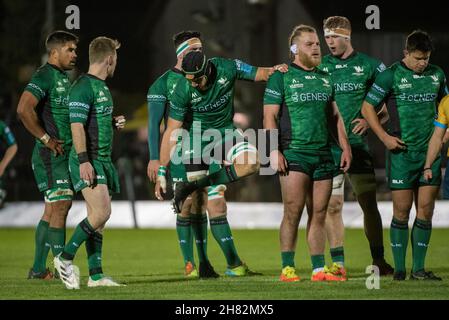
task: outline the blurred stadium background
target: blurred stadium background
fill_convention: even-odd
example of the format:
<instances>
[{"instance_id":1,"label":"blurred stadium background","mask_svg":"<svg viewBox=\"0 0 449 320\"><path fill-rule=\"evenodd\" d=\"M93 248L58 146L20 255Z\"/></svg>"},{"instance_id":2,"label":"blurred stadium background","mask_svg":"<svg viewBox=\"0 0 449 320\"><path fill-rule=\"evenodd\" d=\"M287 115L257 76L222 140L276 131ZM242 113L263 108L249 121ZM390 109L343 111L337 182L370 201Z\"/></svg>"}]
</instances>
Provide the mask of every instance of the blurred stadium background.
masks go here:
<instances>
[{"instance_id":1,"label":"blurred stadium background","mask_svg":"<svg viewBox=\"0 0 449 320\"><path fill-rule=\"evenodd\" d=\"M392 1L357 1L331 2L307 0L165 0L112 2L103 0L93 1L38 0L32 2L26 1L0 0L0 118L7 122L17 139L19 151L7 172L8 202L41 200L41 195L34 184L30 161L34 141L17 118L15 111L20 94L34 71L45 60L44 39L51 30L65 29L66 7L72 3L80 8L80 30L73 30L80 38L77 69L70 75L74 78L88 67L88 44L96 36L105 35L119 39L122 43L117 70L114 78L108 81L115 100L115 114L126 114L128 121L127 131L115 136L114 149L114 159L121 173L122 193L116 196L114 200L154 200L153 188L146 176L146 166L148 160L146 94L149 85L161 74L174 65L175 56L171 38L174 33L187 29L194 29L202 32L206 55L238 58L258 66L267 66L288 61L287 39L294 25L301 23L313 25L319 30L324 55L329 51L321 34L323 18L332 15L345 15L351 20L353 29L353 42L355 49L381 59L387 65L401 58L406 34L418 28L428 31L434 40L436 49L431 58L431 62L440 66L447 72L449 68L449 36L446 18L439 1L426 1L421 7L430 13L423 16L423 12L410 4L406 6ZM278 179L272 176L253 176L236 183L228 188L227 199L231 201L264 202L276 202L281 201ZM235 108L243 127L262 128L262 101L264 85L240 82L236 87ZM385 184L384 161L384 146L370 134L368 138L373 151L379 186L378 200L390 200L390 194ZM365 26L366 6L376 3L380 9L380 30L367 30ZM346 192L347 201L355 199L351 192Z\"/></svg>"}]
</instances>

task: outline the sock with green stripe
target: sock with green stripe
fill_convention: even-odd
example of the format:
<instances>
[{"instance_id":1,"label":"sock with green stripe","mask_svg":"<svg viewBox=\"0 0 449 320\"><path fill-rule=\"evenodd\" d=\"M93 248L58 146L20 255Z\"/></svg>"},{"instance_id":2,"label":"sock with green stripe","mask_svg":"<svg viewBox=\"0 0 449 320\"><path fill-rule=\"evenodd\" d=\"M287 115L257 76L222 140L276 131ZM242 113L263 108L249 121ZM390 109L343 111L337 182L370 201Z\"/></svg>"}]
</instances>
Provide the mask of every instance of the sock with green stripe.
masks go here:
<instances>
[{"instance_id":1,"label":"sock with green stripe","mask_svg":"<svg viewBox=\"0 0 449 320\"><path fill-rule=\"evenodd\" d=\"M283 251L282 253L281 251L282 268L284 268L288 266L291 267L295 268L294 256L295 258L295 251Z\"/></svg>"},{"instance_id":2,"label":"sock with green stripe","mask_svg":"<svg viewBox=\"0 0 449 320\"><path fill-rule=\"evenodd\" d=\"M226 215L225 215L210 219L210 225L211 231L215 239L219 245L225 256L227 263L228 267L233 267L240 266L242 263L237 253L234 243L231 231Z\"/></svg>"},{"instance_id":3,"label":"sock with green stripe","mask_svg":"<svg viewBox=\"0 0 449 320\"><path fill-rule=\"evenodd\" d=\"M191 222L191 226L195 240L196 245L198 254L199 262L204 262L208 261L207 250L207 214L191 214L190 218Z\"/></svg>"},{"instance_id":4,"label":"sock with green stripe","mask_svg":"<svg viewBox=\"0 0 449 320\"><path fill-rule=\"evenodd\" d=\"M239 179L235 170L234 164L233 165L225 166L218 171L191 183L195 185L198 189L213 185L226 184L233 182Z\"/></svg>"},{"instance_id":5,"label":"sock with green stripe","mask_svg":"<svg viewBox=\"0 0 449 320\"><path fill-rule=\"evenodd\" d=\"M390 231L390 239L392 250L394 260L395 268L394 267L395 272L406 272L405 262L406 258L406 254L408 242L408 221L402 221L397 219L393 217L391 224Z\"/></svg>"},{"instance_id":6,"label":"sock with green stripe","mask_svg":"<svg viewBox=\"0 0 449 320\"><path fill-rule=\"evenodd\" d=\"M323 270L325 265L325 258L324 254L320 255L311 255L311 258L313 273L315 273Z\"/></svg>"},{"instance_id":7,"label":"sock with green stripe","mask_svg":"<svg viewBox=\"0 0 449 320\"><path fill-rule=\"evenodd\" d=\"M73 260L74 257L77 251L82 244L84 242L93 235L95 231L92 227L88 221L88 218L86 218L78 224L72 236L66 245L61 255L62 258L66 260Z\"/></svg>"},{"instance_id":8,"label":"sock with green stripe","mask_svg":"<svg viewBox=\"0 0 449 320\"><path fill-rule=\"evenodd\" d=\"M340 265L340 266L344 266L344 247L342 246L340 247L330 248L330 253L332 260L333 263L336 263Z\"/></svg>"},{"instance_id":9,"label":"sock with green stripe","mask_svg":"<svg viewBox=\"0 0 449 320\"><path fill-rule=\"evenodd\" d=\"M193 242L193 234L191 226L191 222L190 217L182 217L181 215L177 215L176 227L179 243L184 260L185 265L189 261L194 265Z\"/></svg>"},{"instance_id":10,"label":"sock with green stripe","mask_svg":"<svg viewBox=\"0 0 449 320\"><path fill-rule=\"evenodd\" d=\"M94 232L85 242L86 250L88 259L89 275L93 280L98 280L103 277L102 264L102 253L103 235L98 232Z\"/></svg>"},{"instance_id":11,"label":"sock with green stripe","mask_svg":"<svg viewBox=\"0 0 449 320\"><path fill-rule=\"evenodd\" d=\"M424 270L426 253L430 240L432 228L432 223L429 221L423 220L416 218L412 229L411 236L412 249L413 259L412 272Z\"/></svg>"},{"instance_id":12,"label":"sock with green stripe","mask_svg":"<svg viewBox=\"0 0 449 320\"><path fill-rule=\"evenodd\" d=\"M65 228L59 228L49 227L48 230L48 241L51 247L52 252L53 256L56 256L64 250L65 241L66 233Z\"/></svg>"},{"instance_id":13,"label":"sock with green stripe","mask_svg":"<svg viewBox=\"0 0 449 320\"><path fill-rule=\"evenodd\" d=\"M46 262L49 250L49 246L47 244L48 230L49 226L49 222L42 220L40 220L36 228L35 233L35 251L33 267L33 272L44 272L46 269Z\"/></svg>"}]
</instances>

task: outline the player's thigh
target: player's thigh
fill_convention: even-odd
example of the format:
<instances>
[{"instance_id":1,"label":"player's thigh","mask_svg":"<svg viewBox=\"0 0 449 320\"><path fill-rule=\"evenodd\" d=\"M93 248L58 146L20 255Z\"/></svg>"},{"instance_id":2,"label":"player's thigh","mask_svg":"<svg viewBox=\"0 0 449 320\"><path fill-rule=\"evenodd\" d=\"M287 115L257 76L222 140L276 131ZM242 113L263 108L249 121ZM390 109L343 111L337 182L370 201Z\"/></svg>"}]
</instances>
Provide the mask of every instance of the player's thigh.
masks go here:
<instances>
[{"instance_id":1,"label":"player's thigh","mask_svg":"<svg viewBox=\"0 0 449 320\"><path fill-rule=\"evenodd\" d=\"M439 188L438 186L422 186L418 188L417 207L417 214L418 218L423 218L429 220L432 218L435 205L435 200L438 194Z\"/></svg>"},{"instance_id":2,"label":"player's thigh","mask_svg":"<svg viewBox=\"0 0 449 320\"><path fill-rule=\"evenodd\" d=\"M91 188L90 187L82 189L82 193L85 200L90 208L93 215L109 215L111 211L111 202L109 194L108 186L105 184L97 184L95 187Z\"/></svg>"},{"instance_id":3,"label":"player's thigh","mask_svg":"<svg viewBox=\"0 0 449 320\"><path fill-rule=\"evenodd\" d=\"M330 199L332 188L332 179L324 179L322 180L317 180L313 181L312 189L313 191L312 206L313 214L319 213L320 214L326 214L328 204Z\"/></svg>"},{"instance_id":4,"label":"player's thigh","mask_svg":"<svg viewBox=\"0 0 449 320\"><path fill-rule=\"evenodd\" d=\"M304 207L306 195L311 181L309 176L303 172L295 171L289 171L288 175L280 176L280 181L282 198L284 205L284 211L294 212L294 213L302 211L303 207Z\"/></svg>"}]
</instances>

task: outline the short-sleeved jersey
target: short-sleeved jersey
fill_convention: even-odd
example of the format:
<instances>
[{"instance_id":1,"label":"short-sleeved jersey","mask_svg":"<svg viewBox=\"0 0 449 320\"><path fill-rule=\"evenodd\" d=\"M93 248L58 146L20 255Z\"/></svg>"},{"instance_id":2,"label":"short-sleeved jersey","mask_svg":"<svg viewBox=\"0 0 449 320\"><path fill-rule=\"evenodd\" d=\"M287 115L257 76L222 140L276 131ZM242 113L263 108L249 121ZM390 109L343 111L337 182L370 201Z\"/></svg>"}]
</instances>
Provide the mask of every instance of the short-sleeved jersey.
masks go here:
<instances>
[{"instance_id":1,"label":"short-sleeved jersey","mask_svg":"<svg viewBox=\"0 0 449 320\"><path fill-rule=\"evenodd\" d=\"M221 58L213 58L209 61L215 66L216 72L215 78L208 89L203 92L192 87L190 83L185 78L181 78L177 83L170 100L170 111L169 116L176 120L186 122L190 113L191 119L189 122L194 121L201 121L201 131L211 128L218 129L234 128L233 122L234 110L233 102L235 81L239 79L254 81L258 69L239 60L233 60Z\"/></svg>"},{"instance_id":2,"label":"short-sleeved jersey","mask_svg":"<svg viewBox=\"0 0 449 320\"><path fill-rule=\"evenodd\" d=\"M0 139L5 146L6 144L6 147L16 144L15 138L6 123L0 120Z\"/></svg>"},{"instance_id":3,"label":"short-sleeved jersey","mask_svg":"<svg viewBox=\"0 0 449 320\"><path fill-rule=\"evenodd\" d=\"M331 104L334 99L334 88L329 74L317 69L310 71L305 70L295 64L291 64L288 71L285 73L276 72L269 78L264 95L264 105L280 105L281 107L279 118L280 144L282 149L325 151L329 151L329 142L328 117L331 110Z\"/></svg>"},{"instance_id":4,"label":"short-sleeved jersey","mask_svg":"<svg viewBox=\"0 0 449 320\"><path fill-rule=\"evenodd\" d=\"M147 94L148 110L148 130L149 134L148 141L149 146L150 160L158 160L159 158L160 130L159 132L161 120L168 118L169 104L170 98L179 79L184 77L180 70L174 68L166 72L155 81L150 87Z\"/></svg>"},{"instance_id":5,"label":"short-sleeved jersey","mask_svg":"<svg viewBox=\"0 0 449 320\"><path fill-rule=\"evenodd\" d=\"M366 96L366 101L376 107L386 101L390 116L389 127L390 134L401 138L407 146L407 149L413 151L423 151L427 150L427 144L433 132L434 124L437 108L437 104L448 92L446 85L446 79L442 69L430 63L422 74L418 74L410 69L402 62L396 62L379 75Z\"/></svg>"},{"instance_id":6,"label":"short-sleeved jersey","mask_svg":"<svg viewBox=\"0 0 449 320\"><path fill-rule=\"evenodd\" d=\"M70 87L70 82L66 72L51 64L47 63L42 66L33 74L32 78L24 90L30 92L39 102L35 110L41 125L50 136L64 141L65 148L70 148L71 144L71 134L69 122L69 112L67 104L68 94ZM36 139L36 143L42 144L41 140Z\"/></svg>"},{"instance_id":7,"label":"short-sleeved jersey","mask_svg":"<svg viewBox=\"0 0 449 320\"><path fill-rule=\"evenodd\" d=\"M350 56L345 59L341 59L328 54L323 59L321 64L318 68L330 74L334 85L335 93L335 100L338 106L341 115L344 121L346 131L351 145L363 144L365 142L363 137L352 132L354 125L353 121L358 118L362 118L361 111L361 107L365 97L372 84L379 73L385 70L385 65L380 61L362 53L354 51Z\"/></svg>"},{"instance_id":8,"label":"short-sleeved jersey","mask_svg":"<svg viewBox=\"0 0 449 320\"><path fill-rule=\"evenodd\" d=\"M113 102L112 96L104 80L102 80L90 74L86 74L81 76L75 81L70 90L69 97L70 123L81 123L85 126L87 151L90 159L106 160L110 160L112 150L113 130L112 124Z\"/></svg>"}]
</instances>

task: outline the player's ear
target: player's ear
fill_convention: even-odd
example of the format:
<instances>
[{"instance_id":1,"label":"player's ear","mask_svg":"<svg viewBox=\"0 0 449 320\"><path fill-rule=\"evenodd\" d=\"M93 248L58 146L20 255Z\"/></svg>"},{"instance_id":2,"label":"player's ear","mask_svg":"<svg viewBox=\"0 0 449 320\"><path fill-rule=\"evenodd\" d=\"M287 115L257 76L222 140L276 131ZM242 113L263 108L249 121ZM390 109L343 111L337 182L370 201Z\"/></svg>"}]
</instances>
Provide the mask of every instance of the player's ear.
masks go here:
<instances>
[{"instance_id":1,"label":"player's ear","mask_svg":"<svg viewBox=\"0 0 449 320\"><path fill-rule=\"evenodd\" d=\"M407 56L409 53L405 48L403 51L404 57L408 57Z\"/></svg>"},{"instance_id":2,"label":"player's ear","mask_svg":"<svg viewBox=\"0 0 449 320\"><path fill-rule=\"evenodd\" d=\"M113 57L112 56L108 56L108 58L107 62L110 67L113 63Z\"/></svg>"}]
</instances>

